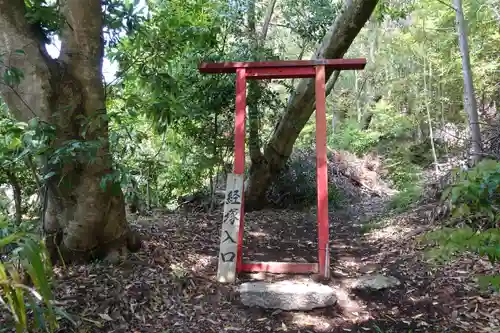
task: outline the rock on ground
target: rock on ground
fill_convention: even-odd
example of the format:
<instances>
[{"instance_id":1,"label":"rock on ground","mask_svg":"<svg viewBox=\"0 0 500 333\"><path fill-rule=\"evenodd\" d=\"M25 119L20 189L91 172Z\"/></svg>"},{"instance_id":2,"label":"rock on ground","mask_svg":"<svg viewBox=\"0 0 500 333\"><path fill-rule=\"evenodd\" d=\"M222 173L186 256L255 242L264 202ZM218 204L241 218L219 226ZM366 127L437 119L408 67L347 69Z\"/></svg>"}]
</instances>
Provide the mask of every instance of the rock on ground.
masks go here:
<instances>
[{"instance_id":1,"label":"rock on ground","mask_svg":"<svg viewBox=\"0 0 500 333\"><path fill-rule=\"evenodd\" d=\"M364 276L356 280L353 285L353 289L376 290L380 290L398 286L401 284L399 280L394 277L390 276L386 276L379 274L374 275L370 275Z\"/></svg>"},{"instance_id":2,"label":"rock on ground","mask_svg":"<svg viewBox=\"0 0 500 333\"><path fill-rule=\"evenodd\" d=\"M276 282L268 282L261 281L257 282L251 282L243 283L239 288L240 298L242 303L247 306L253 306L265 308L269 308L287 310L311 310L315 308L327 307L336 303L336 299L333 289L325 285L313 282L284 281Z\"/></svg>"}]
</instances>

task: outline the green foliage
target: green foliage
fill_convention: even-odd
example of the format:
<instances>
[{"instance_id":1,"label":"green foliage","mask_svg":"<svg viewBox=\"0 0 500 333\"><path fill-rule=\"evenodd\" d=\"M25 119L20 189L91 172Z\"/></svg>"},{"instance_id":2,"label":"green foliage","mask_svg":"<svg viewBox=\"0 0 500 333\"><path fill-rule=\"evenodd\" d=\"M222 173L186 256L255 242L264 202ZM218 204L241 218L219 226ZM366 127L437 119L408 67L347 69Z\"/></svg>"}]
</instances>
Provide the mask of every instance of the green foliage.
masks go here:
<instances>
[{"instance_id":1,"label":"green foliage","mask_svg":"<svg viewBox=\"0 0 500 333\"><path fill-rule=\"evenodd\" d=\"M24 220L19 224L13 223L15 222L11 220L0 211L0 238L7 237L16 234L24 234L37 235L41 230L40 225L37 220Z\"/></svg>"},{"instance_id":2,"label":"green foliage","mask_svg":"<svg viewBox=\"0 0 500 333\"><path fill-rule=\"evenodd\" d=\"M25 16L28 22L33 26L36 31L37 28L42 35L41 37L47 42L49 41L49 37L58 31L63 21L62 16L58 13L59 2L56 2L44 0L24 0L26 11Z\"/></svg>"},{"instance_id":3,"label":"green foliage","mask_svg":"<svg viewBox=\"0 0 500 333\"><path fill-rule=\"evenodd\" d=\"M357 124L353 122L349 122L342 126L338 134L334 137L329 137L329 144L338 149L343 150L347 150L360 155L367 152L371 149L376 146L380 139L382 133L375 131L365 131L359 128Z\"/></svg>"},{"instance_id":4,"label":"green foliage","mask_svg":"<svg viewBox=\"0 0 500 333\"><path fill-rule=\"evenodd\" d=\"M422 239L425 242L437 246L428 251L428 255L430 259L439 262L447 261L465 252L472 252L482 256L486 256L492 265L497 265L500 260L500 228L490 228L480 232L468 227L463 228L446 228L426 234ZM491 283L493 288L500 290L500 275L497 274L492 276L480 277L481 283Z\"/></svg>"},{"instance_id":5,"label":"green foliage","mask_svg":"<svg viewBox=\"0 0 500 333\"><path fill-rule=\"evenodd\" d=\"M387 139L408 138L408 134L414 129L414 125L415 119L410 115L405 114L392 103L383 99L373 105L367 107L369 112L373 113L373 118L370 124L368 131L373 131L381 133L381 137Z\"/></svg>"},{"instance_id":6,"label":"green foliage","mask_svg":"<svg viewBox=\"0 0 500 333\"><path fill-rule=\"evenodd\" d=\"M331 183L329 183L328 186L328 202L337 208L341 207L343 202L345 202L345 198L342 192L338 187Z\"/></svg>"},{"instance_id":7,"label":"green foliage","mask_svg":"<svg viewBox=\"0 0 500 333\"><path fill-rule=\"evenodd\" d=\"M55 332L58 326L58 317L63 316L71 320L66 313L54 305L54 297L52 291L52 269L49 258L43 243L36 241L31 237L22 233L16 233L0 237L0 253L5 253L5 249L10 248L10 254L5 255L7 259L0 261L0 302L4 305L3 309L10 314L11 323L4 323L10 325L19 333L36 329L40 329L47 332ZM25 283L27 276L33 285Z\"/></svg>"},{"instance_id":8,"label":"green foliage","mask_svg":"<svg viewBox=\"0 0 500 333\"><path fill-rule=\"evenodd\" d=\"M500 162L486 159L480 162L472 168L467 170L455 170L456 176L451 186L443 192L443 199L451 202L453 223L465 225L465 227L447 228L429 233L423 239L437 246L429 252L431 258L440 261L448 260L464 252L472 252L482 256L486 256L493 265L497 265L500 260L500 229L498 225L500 218L499 210L500 198ZM481 285L490 285L500 291L500 275L478 277Z\"/></svg>"},{"instance_id":9,"label":"green foliage","mask_svg":"<svg viewBox=\"0 0 500 333\"><path fill-rule=\"evenodd\" d=\"M17 86L21 81L24 77L24 75L22 71L21 72L18 68L12 67L10 67L5 69L3 76L3 81L4 83L11 87Z\"/></svg>"},{"instance_id":10,"label":"green foliage","mask_svg":"<svg viewBox=\"0 0 500 333\"><path fill-rule=\"evenodd\" d=\"M103 31L107 38L105 39L107 46L116 46L120 40L120 35L124 33L128 35L132 34L140 25L144 20L142 14L143 8L138 8L139 0L106 0L103 1L104 9L104 27Z\"/></svg>"},{"instance_id":11,"label":"green foliage","mask_svg":"<svg viewBox=\"0 0 500 333\"><path fill-rule=\"evenodd\" d=\"M120 38L120 34L129 34L133 32L144 19L141 15L142 9L138 8L139 1L135 0L134 1L128 0L124 1L114 0L107 0L102 1L104 13L104 27L103 31L106 36L105 42L110 46L116 46ZM59 33L65 21L60 12L60 2L48 0L24 0L26 11L25 16L29 24L31 24L34 30L44 42L49 43L51 38Z\"/></svg>"},{"instance_id":12,"label":"green foliage","mask_svg":"<svg viewBox=\"0 0 500 333\"><path fill-rule=\"evenodd\" d=\"M493 160L485 159L469 170L455 170L457 175L452 185L443 192L442 199L451 201L453 217L459 219L474 228L494 227L500 220L500 162Z\"/></svg>"},{"instance_id":13,"label":"green foliage","mask_svg":"<svg viewBox=\"0 0 500 333\"><path fill-rule=\"evenodd\" d=\"M419 202L423 194L423 189L419 186L414 186L410 185L396 194L392 197L390 202L389 207L397 212L402 212L406 211L413 205Z\"/></svg>"},{"instance_id":14,"label":"green foliage","mask_svg":"<svg viewBox=\"0 0 500 333\"><path fill-rule=\"evenodd\" d=\"M408 148L410 153L410 162L414 164L425 168L433 166L434 161L431 152L432 147L431 142L427 137L423 142L418 142L413 144ZM445 151L443 145L442 145L435 141L434 145L438 159L445 155Z\"/></svg>"},{"instance_id":15,"label":"green foliage","mask_svg":"<svg viewBox=\"0 0 500 333\"><path fill-rule=\"evenodd\" d=\"M375 8L374 15L376 19L382 22L386 19L397 21L399 19L403 19L407 17L415 8L415 7L412 1L408 2L379 2Z\"/></svg>"},{"instance_id":16,"label":"green foliage","mask_svg":"<svg viewBox=\"0 0 500 333\"><path fill-rule=\"evenodd\" d=\"M270 49L262 47L256 55L251 52L246 34L244 5L238 2L229 5L223 1L177 1L157 2L157 6L151 9L151 19L146 22L133 34L122 40L118 48L110 50L111 58L118 61L122 78L120 85L110 87L108 107L111 123L110 139L117 169L135 179L141 196L145 194L148 185L154 197L165 204L178 196L204 188L232 155L233 137L235 84L233 75L201 75L197 67L201 61L248 60L258 56L267 59L275 57ZM249 93L248 102L264 110L281 108L277 93L270 89L264 89L257 100ZM261 112L260 123L267 123L266 119L277 118L275 114ZM269 128L275 123L270 121Z\"/></svg>"},{"instance_id":17,"label":"green foliage","mask_svg":"<svg viewBox=\"0 0 500 333\"><path fill-rule=\"evenodd\" d=\"M283 17L288 26L299 38L299 42L308 42L314 45L317 42L321 40L334 20L340 8L341 2L335 2L327 0L318 0L302 1L298 2L293 0L287 0L285 4L283 4Z\"/></svg>"},{"instance_id":18,"label":"green foliage","mask_svg":"<svg viewBox=\"0 0 500 333\"><path fill-rule=\"evenodd\" d=\"M7 184L12 187L17 186L21 189L21 195L23 199L27 199L38 190L36 182L33 176L33 171L30 167L31 155L24 153L24 145L23 141L25 132L27 127L25 123L19 123L6 116L0 115L0 185ZM0 214L6 212L7 205L0 205ZM32 207L23 206L22 210Z\"/></svg>"},{"instance_id":19,"label":"green foliage","mask_svg":"<svg viewBox=\"0 0 500 333\"><path fill-rule=\"evenodd\" d=\"M335 131L335 135L328 137L329 144L338 149L345 150L361 155L375 149L381 150L383 154L386 143L392 144L392 140L406 137L412 126L412 119L404 116L393 107L382 100L374 106L370 106L367 111L373 115L368 129L362 129L358 121L353 119L348 119L341 123Z\"/></svg>"},{"instance_id":20,"label":"green foliage","mask_svg":"<svg viewBox=\"0 0 500 333\"><path fill-rule=\"evenodd\" d=\"M409 157L403 149L394 149L384 161L385 165L384 166L387 171L387 176L395 188L402 191L413 188L411 191L415 193L417 189L415 186L417 186L421 179L421 175L423 168L410 162L409 161Z\"/></svg>"}]
</instances>

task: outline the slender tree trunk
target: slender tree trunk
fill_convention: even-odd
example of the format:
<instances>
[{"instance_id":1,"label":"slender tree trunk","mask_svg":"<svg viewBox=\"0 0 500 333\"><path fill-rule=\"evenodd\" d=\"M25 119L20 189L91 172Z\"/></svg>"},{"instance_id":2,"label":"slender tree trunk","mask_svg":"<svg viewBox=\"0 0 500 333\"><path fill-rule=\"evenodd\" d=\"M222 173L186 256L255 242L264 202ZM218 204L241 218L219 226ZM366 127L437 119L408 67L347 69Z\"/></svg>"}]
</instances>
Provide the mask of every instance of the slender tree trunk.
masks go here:
<instances>
[{"instance_id":1,"label":"slender tree trunk","mask_svg":"<svg viewBox=\"0 0 500 333\"><path fill-rule=\"evenodd\" d=\"M431 91L427 89L429 85L426 78L427 74L426 73L426 60L424 57L424 73L423 78L424 82L425 100L427 117L429 132L429 136L434 163L436 175L439 171L439 168L437 156L435 147L431 115L430 108L429 96ZM429 62L429 78L433 77L432 76L432 72L431 65Z\"/></svg>"},{"instance_id":2,"label":"slender tree trunk","mask_svg":"<svg viewBox=\"0 0 500 333\"><path fill-rule=\"evenodd\" d=\"M453 0L456 13L456 26L458 35L461 58L462 58L462 64L464 83L464 108L468 115L471 140L470 156L473 163L477 163L481 158L482 148L482 144L478 113L477 110L477 102L475 97L469 53L468 39L467 34L467 25L464 16L462 6L462 0Z\"/></svg>"},{"instance_id":3,"label":"slender tree trunk","mask_svg":"<svg viewBox=\"0 0 500 333\"><path fill-rule=\"evenodd\" d=\"M124 198L119 183L112 181L112 163L109 150L104 88L102 80L103 38L102 34L103 18L100 0L71 0L61 1L61 14L64 20L61 36L61 53L59 59L53 60L47 54L40 28L28 23L25 18L25 2L21 0L0 0L0 54L9 55L3 58L6 68L15 67L23 72L25 78L17 85L0 85L0 94L17 120L26 121L36 118L55 126L55 138L51 144L54 149L65 147L72 142L80 142L80 147L90 144L96 147L91 160L84 157L88 151L82 151L77 158L64 158L62 162L55 162L53 154L44 156L44 172L54 174L47 182L47 198L43 224L47 245L54 260L60 252L66 261L87 260L95 256L106 257L111 261L118 261L130 249L136 249L141 245L136 236L130 230L126 220Z\"/></svg>"},{"instance_id":4,"label":"slender tree trunk","mask_svg":"<svg viewBox=\"0 0 500 333\"><path fill-rule=\"evenodd\" d=\"M439 90L438 94L440 99L440 105L441 125L441 136L445 136L446 124L444 116L444 103L442 89L442 84L441 75L440 77L439 84L438 86ZM450 157L448 145L448 140L444 137L443 139L445 150L447 160L448 164L450 161Z\"/></svg>"},{"instance_id":5,"label":"slender tree trunk","mask_svg":"<svg viewBox=\"0 0 500 333\"><path fill-rule=\"evenodd\" d=\"M285 112L271 138L264 149L264 162L257 165L251 164L249 184L245 199L246 209L254 209L261 208L264 201L265 194L275 176L282 169L291 153L296 139L313 112L314 96L314 81L310 79L302 79L298 85L289 101ZM372 13L378 1L374 0L348 0L335 20L329 32L326 36L313 57L317 59L326 58L340 58L344 56L353 41ZM326 79L330 78L332 70L326 72Z\"/></svg>"},{"instance_id":6,"label":"slender tree trunk","mask_svg":"<svg viewBox=\"0 0 500 333\"><path fill-rule=\"evenodd\" d=\"M217 185L217 180L218 176L217 169L218 163L212 163L212 167L210 169L210 186L211 190L209 212L213 211L215 203L215 197ZM218 144L217 140L218 136L218 112L216 109L214 116L214 129L213 133L214 133L213 141L212 154L213 161L216 161L218 152L217 150Z\"/></svg>"},{"instance_id":7,"label":"slender tree trunk","mask_svg":"<svg viewBox=\"0 0 500 333\"><path fill-rule=\"evenodd\" d=\"M424 54L423 65L423 81L425 96L425 105L427 117L429 136L434 163L436 175L439 171L439 167L437 155L436 151L435 146L432 121L431 114L430 100L432 97L432 63L427 61L426 57ZM424 46L424 49L426 46L426 33L425 18L423 21ZM428 63L428 77L426 71L427 63ZM429 80L428 83L427 76Z\"/></svg>"},{"instance_id":8,"label":"slender tree trunk","mask_svg":"<svg viewBox=\"0 0 500 333\"><path fill-rule=\"evenodd\" d=\"M358 124L362 123L361 122L362 115L360 105L360 101L359 99L361 92L359 89L358 80L358 75L357 71L354 71L353 75L354 74L355 86L354 90L355 90L357 95L355 103L356 105L356 112Z\"/></svg>"},{"instance_id":9,"label":"slender tree trunk","mask_svg":"<svg viewBox=\"0 0 500 333\"><path fill-rule=\"evenodd\" d=\"M266 11L265 19L262 30L261 38L262 42L266 40L269 27L274 11L274 10L277 0L270 0Z\"/></svg>"},{"instance_id":10,"label":"slender tree trunk","mask_svg":"<svg viewBox=\"0 0 500 333\"><path fill-rule=\"evenodd\" d=\"M151 196L150 179L151 179L150 166L148 166L147 176L146 181L146 188L147 206L147 211L150 211L151 209Z\"/></svg>"}]
</instances>

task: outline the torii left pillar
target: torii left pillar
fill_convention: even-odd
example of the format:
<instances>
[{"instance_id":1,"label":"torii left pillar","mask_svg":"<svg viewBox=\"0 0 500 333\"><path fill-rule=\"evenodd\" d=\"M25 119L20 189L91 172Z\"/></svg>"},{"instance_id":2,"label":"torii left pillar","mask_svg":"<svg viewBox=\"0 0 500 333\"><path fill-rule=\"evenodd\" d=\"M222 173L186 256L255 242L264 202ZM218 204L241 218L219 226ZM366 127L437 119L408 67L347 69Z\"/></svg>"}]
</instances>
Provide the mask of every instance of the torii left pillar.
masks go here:
<instances>
[{"instance_id":1,"label":"torii left pillar","mask_svg":"<svg viewBox=\"0 0 500 333\"><path fill-rule=\"evenodd\" d=\"M323 278L329 278L330 272L328 205L328 186L327 163L326 134L326 103L325 86L326 70L355 70L363 69L366 64L366 59L323 59L307 61L243 62L205 63L200 65L199 70L203 73L236 73L236 100L234 169L233 174L228 175L221 236L217 278L219 282L235 282L237 272L245 271L256 272L283 273L317 273ZM316 106L316 157L317 191L318 256L318 263L264 262L243 262L244 207L243 203L244 199L245 143L246 89L246 80L251 79L281 79L283 78L314 78L315 82Z\"/></svg>"}]
</instances>

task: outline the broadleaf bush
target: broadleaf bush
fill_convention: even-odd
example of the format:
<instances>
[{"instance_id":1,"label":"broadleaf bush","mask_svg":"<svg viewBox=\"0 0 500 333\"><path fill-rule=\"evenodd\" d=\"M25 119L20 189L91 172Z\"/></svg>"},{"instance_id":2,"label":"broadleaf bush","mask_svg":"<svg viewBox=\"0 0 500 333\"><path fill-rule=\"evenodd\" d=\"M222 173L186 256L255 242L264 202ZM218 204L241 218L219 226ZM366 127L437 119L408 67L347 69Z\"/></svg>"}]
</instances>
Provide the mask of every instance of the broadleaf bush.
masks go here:
<instances>
[{"instance_id":1,"label":"broadleaf bush","mask_svg":"<svg viewBox=\"0 0 500 333\"><path fill-rule=\"evenodd\" d=\"M493 160L485 159L472 168L467 170L455 170L455 178L451 186L446 189L442 195L442 199L451 203L452 215L455 220L462 221L466 224L475 229L479 229L497 227L500 220L500 162Z\"/></svg>"},{"instance_id":2,"label":"broadleaf bush","mask_svg":"<svg viewBox=\"0 0 500 333\"><path fill-rule=\"evenodd\" d=\"M452 226L428 233L423 237L423 241L436 245L428 253L433 260L444 261L448 260L466 252L471 252L487 258L492 265L497 265L500 261L500 230L499 226L500 218L499 208L500 204L500 162L493 160L485 159L473 167L467 170L455 170L453 183L443 192L442 199L451 205L452 216L450 221ZM477 277L482 286L491 285L495 290L500 290L500 274L495 274L488 276Z\"/></svg>"},{"instance_id":3,"label":"broadleaf bush","mask_svg":"<svg viewBox=\"0 0 500 333\"><path fill-rule=\"evenodd\" d=\"M487 258L492 265L497 265L500 261L500 228L492 228L481 231L477 231L469 227L461 228L445 228L425 234L422 240L427 243L435 246L428 251L427 254L430 260L440 263L448 261L457 257L461 254L467 252L471 252ZM495 290L500 290L500 274L494 274L487 276L482 276L478 277L479 282L484 286L490 284Z\"/></svg>"},{"instance_id":4,"label":"broadleaf bush","mask_svg":"<svg viewBox=\"0 0 500 333\"><path fill-rule=\"evenodd\" d=\"M55 300L52 290L52 283L53 279L51 262L43 241L41 241L34 235L21 230L18 226L14 228L6 228L9 221L4 218L0 226L4 225L0 230L4 231L0 236L0 317L5 324L4 328L9 329L18 333L25 332L55 332L58 327L58 320L62 317L71 321L73 320L65 311L55 305Z\"/></svg>"}]
</instances>

